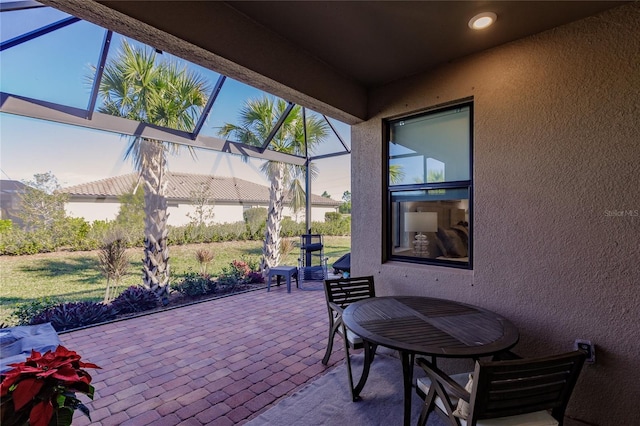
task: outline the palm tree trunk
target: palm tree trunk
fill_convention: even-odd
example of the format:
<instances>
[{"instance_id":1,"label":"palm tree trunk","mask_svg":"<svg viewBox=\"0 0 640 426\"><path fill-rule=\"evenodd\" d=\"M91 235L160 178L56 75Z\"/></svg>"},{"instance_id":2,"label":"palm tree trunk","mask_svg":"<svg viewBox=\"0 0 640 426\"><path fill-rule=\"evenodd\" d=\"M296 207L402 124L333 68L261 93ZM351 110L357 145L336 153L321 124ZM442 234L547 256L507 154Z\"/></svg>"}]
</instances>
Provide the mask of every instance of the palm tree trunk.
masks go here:
<instances>
[{"instance_id":1,"label":"palm tree trunk","mask_svg":"<svg viewBox=\"0 0 640 426\"><path fill-rule=\"evenodd\" d=\"M263 250L263 255L261 268L264 274L267 274L270 268L278 265L280 260L280 239L281 223L283 214L284 198L284 164L279 164L275 173L271 176L270 197L269 205Z\"/></svg>"},{"instance_id":2,"label":"palm tree trunk","mask_svg":"<svg viewBox=\"0 0 640 426\"><path fill-rule=\"evenodd\" d=\"M144 141L144 146L141 151L142 159L141 174L145 185L144 189L145 209L145 230L143 272L143 285L152 290L161 298L168 295L170 274L169 265L169 257L167 241L168 233L167 222L168 218L167 207L167 201L165 197L166 182L165 178L166 166L166 153L162 143L155 141Z\"/></svg>"}]
</instances>

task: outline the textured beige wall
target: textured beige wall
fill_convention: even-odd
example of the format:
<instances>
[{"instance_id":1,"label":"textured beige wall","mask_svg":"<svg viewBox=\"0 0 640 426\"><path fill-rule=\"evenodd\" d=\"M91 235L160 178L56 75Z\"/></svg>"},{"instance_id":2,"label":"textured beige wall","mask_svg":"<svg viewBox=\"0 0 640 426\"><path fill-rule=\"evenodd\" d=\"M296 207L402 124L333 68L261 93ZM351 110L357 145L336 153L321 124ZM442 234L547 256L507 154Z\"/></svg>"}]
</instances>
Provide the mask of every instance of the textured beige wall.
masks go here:
<instances>
[{"instance_id":1,"label":"textured beige wall","mask_svg":"<svg viewBox=\"0 0 640 426\"><path fill-rule=\"evenodd\" d=\"M496 311L513 320L522 333L516 352L533 355L571 350L575 338L591 339L597 346L597 364L585 367L567 412L568 416L598 425L635 425L640 415L640 301L640 125L640 4L635 3L446 65L436 71L371 93L370 111L374 118L353 128L352 182L353 208L352 265L354 274L375 274L379 294L414 294L448 298L476 304ZM382 119L427 108L466 97L473 97L475 108L474 173L474 271L466 271L382 261L381 239L382 165Z\"/></svg>"}]
</instances>

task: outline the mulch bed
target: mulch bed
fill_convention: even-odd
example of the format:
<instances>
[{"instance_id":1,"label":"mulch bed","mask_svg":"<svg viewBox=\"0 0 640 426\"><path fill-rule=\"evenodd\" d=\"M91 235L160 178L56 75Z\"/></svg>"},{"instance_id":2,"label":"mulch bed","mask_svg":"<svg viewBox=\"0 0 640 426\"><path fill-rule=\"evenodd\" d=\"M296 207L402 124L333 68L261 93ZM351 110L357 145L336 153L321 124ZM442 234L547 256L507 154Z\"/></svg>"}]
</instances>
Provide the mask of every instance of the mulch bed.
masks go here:
<instances>
[{"instance_id":1,"label":"mulch bed","mask_svg":"<svg viewBox=\"0 0 640 426\"><path fill-rule=\"evenodd\" d=\"M117 316L116 321L129 318L177 308L197 303L205 302L207 301L255 290L266 289L266 283L254 283L252 284L240 284L231 289L216 292L216 293L197 296L196 297L185 295L177 291L172 291L169 296L167 304L147 311L120 315Z\"/></svg>"}]
</instances>

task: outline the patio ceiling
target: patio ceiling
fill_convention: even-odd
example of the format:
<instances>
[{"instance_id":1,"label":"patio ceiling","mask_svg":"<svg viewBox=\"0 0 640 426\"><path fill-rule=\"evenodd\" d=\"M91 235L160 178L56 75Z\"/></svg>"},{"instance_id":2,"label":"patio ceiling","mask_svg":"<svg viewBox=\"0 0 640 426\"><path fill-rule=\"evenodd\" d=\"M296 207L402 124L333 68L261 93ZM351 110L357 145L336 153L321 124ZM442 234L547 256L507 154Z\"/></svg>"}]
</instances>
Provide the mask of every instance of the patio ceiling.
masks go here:
<instances>
[{"instance_id":1,"label":"patio ceiling","mask_svg":"<svg viewBox=\"0 0 640 426\"><path fill-rule=\"evenodd\" d=\"M309 155L310 160L349 154L350 148L326 116L352 124L371 116L367 103L369 91L394 81L426 71L447 62L596 13L624 2L614 1L516 1L334 2L290 2L268 1L253 2L185 1L118 1L42 0L42 3L73 15L33 31L2 43L2 51L52 31L77 23L77 17L108 29L102 45L99 68L107 58L108 40L119 34L146 44L157 50L184 59L213 73L210 101L193 131L179 131L95 112L97 92L95 83L87 108L52 102L44 97L1 92L0 111L124 134L146 137L223 152L302 165L309 159L270 150L270 139L279 127L258 147L199 133L220 91L225 89L226 76L273 94L288 102L290 108L296 103L322 114L332 127L333 148ZM499 16L496 24L484 32L471 31L467 25L469 18L482 11L493 11ZM41 4L34 1L1 0L2 10L39 8Z\"/></svg>"},{"instance_id":2,"label":"patio ceiling","mask_svg":"<svg viewBox=\"0 0 640 426\"><path fill-rule=\"evenodd\" d=\"M620 1L296 1L112 1L42 0L75 15L140 39L169 52L189 51L199 63L245 82L250 82L277 95L352 124L370 117L375 111L368 111L367 100L368 91L397 80L421 73L447 62L583 18L624 3ZM470 18L482 11L493 11L499 16L494 26L485 31L471 31L467 24Z\"/></svg>"}]
</instances>

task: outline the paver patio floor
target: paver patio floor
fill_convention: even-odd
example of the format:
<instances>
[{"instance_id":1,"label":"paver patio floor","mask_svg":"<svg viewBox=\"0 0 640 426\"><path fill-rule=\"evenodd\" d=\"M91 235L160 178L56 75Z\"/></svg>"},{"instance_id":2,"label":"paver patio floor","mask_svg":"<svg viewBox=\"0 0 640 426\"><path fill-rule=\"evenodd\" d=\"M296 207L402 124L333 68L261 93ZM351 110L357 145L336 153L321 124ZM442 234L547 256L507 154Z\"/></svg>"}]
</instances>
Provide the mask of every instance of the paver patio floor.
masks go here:
<instances>
[{"instance_id":1,"label":"paver patio floor","mask_svg":"<svg viewBox=\"0 0 640 426\"><path fill-rule=\"evenodd\" d=\"M62 334L60 338L64 346L79 353L84 361L98 364L102 370L89 369L96 391L94 401L87 404L91 411L92 422L78 411L74 414L74 425L223 425L242 424L320 376L344 359L342 343L338 337L328 367L321 363L327 340L328 322L324 292L293 289L289 295L284 286L255 291Z\"/></svg>"}]
</instances>

